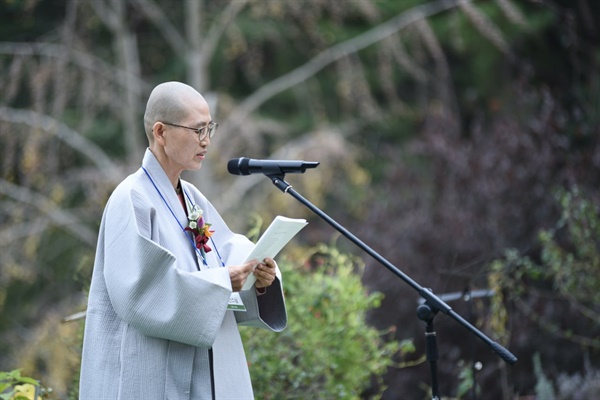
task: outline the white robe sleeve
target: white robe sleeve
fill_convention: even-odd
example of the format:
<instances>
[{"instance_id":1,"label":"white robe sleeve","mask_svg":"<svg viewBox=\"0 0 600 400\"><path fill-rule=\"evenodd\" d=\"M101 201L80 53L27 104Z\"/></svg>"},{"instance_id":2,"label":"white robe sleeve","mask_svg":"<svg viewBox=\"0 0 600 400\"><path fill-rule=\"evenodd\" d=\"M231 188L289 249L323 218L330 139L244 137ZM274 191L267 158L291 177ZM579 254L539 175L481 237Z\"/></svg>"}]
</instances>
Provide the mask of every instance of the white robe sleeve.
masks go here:
<instances>
[{"instance_id":1,"label":"white robe sleeve","mask_svg":"<svg viewBox=\"0 0 600 400\"><path fill-rule=\"evenodd\" d=\"M277 332L283 331L287 325L287 313L285 303L282 280L282 276L279 268L276 269L277 277L271 286L267 290L265 294L257 296L254 287L249 290L241 291L240 295L246 308L246 312L235 312L237 322L241 325L256 327ZM226 258L226 265L238 265L243 263L251 252L255 245L244 236L231 233L227 227L228 235L228 239L221 244L221 250ZM210 217L223 229L227 226L215 210ZM207 202L211 211L214 210L214 206Z\"/></svg>"},{"instance_id":2,"label":"white robe sleeve","mask_svg":"<svg viewBox=\"0 0 600 400\"><path fill-rule=\"evenodd\" d=\"M169 250L158 244L153 235L160 235L156 227L158 217L150 204L146 204L142 196L131 190L113 197L107 209L109 217L105 226L105 255L104 276L108 293L112 306L119 317L144 334L206 348L211 347L222 323L231 291L231 287L228 272L221 268L192 272L177 267L177 259Z\"/></svg>"},{"instance_id":3,"label":"white robe sleeve","mask_svg":"<svg viewBox=\"0 0 600 400\"><path fill-rule=\"evenodd\" d=\"M241 292L242 301L248 310L244 313L236 313L237 322L241 325L257 327L277 332L283 331L287 325L287 315L281 278L277 277L272 285L267 288L265 294L257 296L254 288Z\"/></svg>"}]
</instances>

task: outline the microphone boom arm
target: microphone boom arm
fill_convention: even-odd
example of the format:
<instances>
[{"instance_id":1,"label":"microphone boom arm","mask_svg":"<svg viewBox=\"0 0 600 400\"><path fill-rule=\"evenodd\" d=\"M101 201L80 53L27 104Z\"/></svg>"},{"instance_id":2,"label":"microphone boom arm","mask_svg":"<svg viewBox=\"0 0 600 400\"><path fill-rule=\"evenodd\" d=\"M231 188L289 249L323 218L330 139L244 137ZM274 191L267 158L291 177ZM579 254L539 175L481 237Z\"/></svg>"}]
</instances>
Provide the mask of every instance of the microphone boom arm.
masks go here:
<instances>
[{"instance_id":1,"label":"microphone boom arm","mask_svg":"<svg viewBox=\"0 0 600 400\"><path fill-rule=\"evenodd\" d=\"M428 305L432 312L434 314L440 311L450 316L474 334L485 343L505 361L510 365L514 365L517 361L516 357L499 343L493 341L482 332L454 311L450 306L437 296L429 289L424 288L396 267L357 237L310 202L293 189L291 185L284 180L285 176L282 174L271 174L266 176L270 178L274 185L283 192L289 194L312 211L339 232L371 256L377 261L417 291L419 295L425 299L425 305Z\"/></svg>"}]
</instances>

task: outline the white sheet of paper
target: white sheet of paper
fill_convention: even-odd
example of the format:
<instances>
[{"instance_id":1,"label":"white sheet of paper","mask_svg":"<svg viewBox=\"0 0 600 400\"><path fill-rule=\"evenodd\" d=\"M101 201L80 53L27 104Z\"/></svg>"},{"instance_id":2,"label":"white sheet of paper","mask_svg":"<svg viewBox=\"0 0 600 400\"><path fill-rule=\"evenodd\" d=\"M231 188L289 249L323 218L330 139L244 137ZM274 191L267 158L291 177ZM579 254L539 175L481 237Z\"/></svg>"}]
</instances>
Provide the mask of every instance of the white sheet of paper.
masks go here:
<instances>
[{"instance_id":1,"label":"white sheet of paper","mask_svg":"<svg viewBox=\"0 0 600 400\"><path fill-rule=\"evenodd\" d=\"M261 262L266 258L274 258L285 245L303 228L309 223L303 219L295 219L282 216L277 216L272 222L260 238L251 254L247 257L246 261L255 259ZM254 274L251 274L246 281L242 290L250 290L256 281Z\"/></svg>"}]
</instances>

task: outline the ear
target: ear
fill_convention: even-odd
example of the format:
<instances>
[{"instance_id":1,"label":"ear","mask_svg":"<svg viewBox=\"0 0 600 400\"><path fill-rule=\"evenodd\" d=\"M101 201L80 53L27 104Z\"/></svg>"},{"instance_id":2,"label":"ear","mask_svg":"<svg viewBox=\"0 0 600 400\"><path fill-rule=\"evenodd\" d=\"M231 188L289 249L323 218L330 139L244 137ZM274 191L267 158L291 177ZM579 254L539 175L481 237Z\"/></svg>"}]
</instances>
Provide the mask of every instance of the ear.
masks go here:
<instances>
[{"instance_id":1,"label":"ear","mask_svg":"<svg viewBox=\"0 0 600 400\"><path fill-rule=\"evenodd\" d=\"M164 146L165 144L165 125L161 122L155 122L153 126L153 127L152 131L155 142L160 144Z\"/></svg>"}]
</instances>

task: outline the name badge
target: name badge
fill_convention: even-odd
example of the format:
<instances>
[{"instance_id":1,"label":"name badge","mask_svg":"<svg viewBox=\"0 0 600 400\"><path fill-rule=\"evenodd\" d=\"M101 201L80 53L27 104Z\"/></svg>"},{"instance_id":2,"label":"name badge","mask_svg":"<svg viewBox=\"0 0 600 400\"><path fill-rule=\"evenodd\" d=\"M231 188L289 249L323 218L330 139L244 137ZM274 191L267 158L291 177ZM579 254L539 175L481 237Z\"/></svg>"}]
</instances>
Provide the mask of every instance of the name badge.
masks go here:
<instances>
[{"instance_id":1,"label":"name badge","mask_svg":"<svg viewBox=\"0 0 600 400\"><path fill-rule=\"evenodd\" d=\"M243 303L240 295L239 292L233 292L230 297L227 309L230 310L241 312L246 312L247 310L244 304Z\"/></svg>"}]
</instances>

